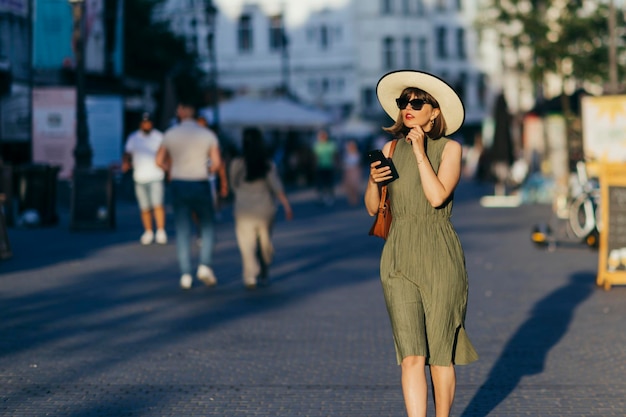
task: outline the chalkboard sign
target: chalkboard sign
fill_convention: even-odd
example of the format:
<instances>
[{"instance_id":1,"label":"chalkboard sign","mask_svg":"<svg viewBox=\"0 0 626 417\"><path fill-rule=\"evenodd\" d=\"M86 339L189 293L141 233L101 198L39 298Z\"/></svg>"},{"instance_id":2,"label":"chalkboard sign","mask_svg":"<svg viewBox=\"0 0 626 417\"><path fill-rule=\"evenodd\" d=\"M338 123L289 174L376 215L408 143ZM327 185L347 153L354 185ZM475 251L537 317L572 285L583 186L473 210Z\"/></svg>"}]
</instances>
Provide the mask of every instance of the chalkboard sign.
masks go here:
<instances>
[{"instance_id":1,"label":"chalkboard sign","mask_svg":"<svg viewBox=\"0 0 626 417\"><path fill-rule=\"evenodd\" d=\"M626 164L605 163L600 168L601 174L600 178L601 186L601 208L602 220L600 234L599 261L597 284L609 290L613 284L626 284Z\"/></svg>"},{"instance_id":2,"label":"chalkboard sign","mask_svg":"<svg viewBox=\"0 0 626 417\"><path fill-rule=\"evenodd\" d=\"M75 170L73 174L71 196L71 218L70 229L75 230L115 229L115 203L113 175L111 169L102 169L93 169Z\"/></svg>"}]
</instances>

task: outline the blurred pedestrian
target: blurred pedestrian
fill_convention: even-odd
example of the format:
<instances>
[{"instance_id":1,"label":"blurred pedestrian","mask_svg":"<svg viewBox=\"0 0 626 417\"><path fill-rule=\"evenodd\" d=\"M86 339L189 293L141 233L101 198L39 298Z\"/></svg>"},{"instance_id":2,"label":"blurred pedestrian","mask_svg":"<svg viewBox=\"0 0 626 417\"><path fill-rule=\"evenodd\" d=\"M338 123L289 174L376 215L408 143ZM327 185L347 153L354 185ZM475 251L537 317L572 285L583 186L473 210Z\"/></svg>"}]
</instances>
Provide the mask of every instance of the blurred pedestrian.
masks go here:
<instances>
[{"instance_id":1,"label":"blurred pedestrian","mask_svg":"<svg viewBox=\"0 0 626 417\"><path fill-rule=\"evenodd\" d=\"M219 198L224 198L228 197L229 192L227 175L226 170L226 163L223 163L217 172L217 173L208 172L208 180L211 187L215 216L219 218L219 211L220 207L219 202ZM198 116L196 120L200 126L211 129L205 116ZM206 163L210 166L211 162L209 159Z\"/></svg>"},{"instance_id":2,"label":"blurred pedestrian","mask_svg":"<svg viewBox=\"0 0 626 417\"><path fill-rule=\"evenodd\" d=\"M344 153L342 161L342 184L347 200L350 205L359 205L362 183L361 155L357 144L355 140L348 140L345 145Z\"/></svg>"},{"instance_id":3,"label":"blurred pedestrian","mask_svg":"<svg viewBox=\"0 0 626 417\"><path fill-rule=\"evenodd\" d=\"M157 153L157 164L170 172L170 188L175 221L177 254L181 273L180 288L189 289L192 285L191 234L192 224L191 216L194 211L198 217L202 244L200 248L200 257L196 277L210 287L217 284L217 280L211 267L214 238L214 212L210 186L207 180L207 159L211 160L209 172L218 172L222 164L217 136L209 129L199 126L195 119L195 105L190 102L181 101L177 108L177 114L181 123L165 131L162 145Z\"/></svg>"},{"instance_id":4,"label":"blurred pedestrian","mask_svg":"<svg viewBox=\"0 0 626 417\"><path fill-rule=\"evenodd\" d=\"M316 171L315 170L317 190L321 202L328 206L332 205L334 202L335 167L337 162L337 145L329 137L327 130L323 129L318 131L316 141L313 147Z\"/></svg>"},{"instance_id":5,"label":"blurred pedestrian","mask_svg":"<svg viewBox=\"0 0 626 417\"><path fill-rule=\"evenodd\" d=\"M262 132L257 128L246 128L243 133L242 144L243 152L242 156L234 158L229 169L230 183L235 196L234 203L234 211L236 236L242 260L244 285L249 289L255 289L258 284L268 284L268 269L274 255L274 249L271 238L272 230L277 210L276 199L280 202L284 210L286 219L291 220L293 216L291 207L285 194L283 185L278 175L276 166L267 153Z\"/></svg>"},{"instance_id":6,"label":"blurred pedestrian","mask_svg":"<svg viewBox=\"0 0 626 417\"><path fill-rule=\"evenodd\" d=\"M149 114L144 112L139 125L139 129L133 132L128 138L125 145L125 152L123 156L122 170L125 174L132 168L135 193L140 211L140 216L144 231L140 238L141 244L148 245L155 241L159 244L167 244L167 235L165 229L165 223L166 219L164 207L164 182L165 174L163 169L156 164L156 154L163 140L163 134L155 128ZM156 235L153 230L153 219L156 226Z\"/></svg>"},{"instance_id":7,"label":"blurred pedestrian","mask_svg":"<svg viewBox=\"0 0 626 417\"><path fill-rule=\"evenodd\" d=\"M426 417L428 390L424 367L429 366L437 416L449 416L456 388L455 366L474 362L478 357L466 333L464 324L468 293L468 284L464 253L456 232L450 220L452 210L454 190L460 180L462 151L460 143L443 136L449 136L460 128L464 119L464 108L461 99L449 85L435 76L420 71L395 71L387 74L380 79L377 86L377 94L382 107L394 121L393 126L383 129L392 134L397 142L392 158L400 177L389 184L390 205L393 217L389 234L382 252L380 268L382 287L392 327L398 363L402 371L402 386L407 414L412 417ZM365 203L368 213L373 216L378 212L380 195L378 183L390 178L389 167L378 168L379 161L370 165L370 176L365 195ZM382 149L385 156L389 155L392 143L388 142Z\"/></svg>"}]
</instances>

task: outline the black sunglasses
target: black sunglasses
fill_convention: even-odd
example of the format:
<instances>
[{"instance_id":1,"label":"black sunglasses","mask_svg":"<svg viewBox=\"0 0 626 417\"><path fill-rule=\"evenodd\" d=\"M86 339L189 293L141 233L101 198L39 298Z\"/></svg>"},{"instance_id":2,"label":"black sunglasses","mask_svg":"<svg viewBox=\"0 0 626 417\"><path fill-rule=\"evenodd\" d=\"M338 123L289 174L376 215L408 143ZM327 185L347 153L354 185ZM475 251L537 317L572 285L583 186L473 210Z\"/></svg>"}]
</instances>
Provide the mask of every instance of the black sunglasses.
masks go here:
<instances>
[{"instance_id":1,"label":"black sunglasses","mask_svg":"<svg viewBox=\"0 0 626 417\"><path fill-rule=\"evenodd\" d=\"M397 107L401 110L405 109L407 106L407 104L410 104L412 109L418 111L422 109L423 105L428 103L429 102L423 99L415 99L409 100L405 98L397 98L396 101Z\"/></svg>"}]
</instances>

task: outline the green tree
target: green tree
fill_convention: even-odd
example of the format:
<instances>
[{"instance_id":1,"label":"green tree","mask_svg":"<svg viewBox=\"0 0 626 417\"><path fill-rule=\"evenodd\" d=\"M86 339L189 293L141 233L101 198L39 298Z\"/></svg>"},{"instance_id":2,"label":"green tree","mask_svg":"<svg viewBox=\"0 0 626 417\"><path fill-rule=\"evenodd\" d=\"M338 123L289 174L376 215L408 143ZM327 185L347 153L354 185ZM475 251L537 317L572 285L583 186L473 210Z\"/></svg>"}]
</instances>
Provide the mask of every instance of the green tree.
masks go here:
<instances>
[{"instance_id":1,"label":"green tree","mask_svg":"<svg viewBox=\"0 0 626 417\"><path fill-rule=\"evenodd\" d=\"M140 82L150 82L159 86L156 96L157 106L154 117L160 130L168 127L170 119L174 117L176 102L182 99L187 100L192 100L201 104L201 89L199 83L203 78L197 67L197 57L195 53L187 50L185 40L169 30L168 21L154 21L154 10L163 0L124 0L125 14L124 34L125 46L125 76Z\"/></svg>"},{"instance_id":2,"label":"green tree","mask_svg":"<svg viewBox=\"0 0 626 417\"><path fill-rule=\"evenodd\" d=\"M125 74L129 77L161 83L169 75L175 72L180 73L192 71L195 67L196 58L195 54L187 51L184 40L170 31L167 22L155 22L152 17L154 9L162 0L125 0L125 23L124 28L125 50Z\"/></svg>"},{"instance_id":3,"label":"green tree","mask_svg":"<svg viewBox=\"0 0 626 417\"><path fill-rule=\"evenodd\" d=\"M484 12L477 24L480 29L490 29L495 30L500 40L500 44L508 60L505 65L510 69L516 70L521 75L526 73L537 88L536 95L541 96L541 86L549 75L555 75L562 81L562 87L568 81L574 81L579 87L585 82L592 82L602 86L608 78L609 69L608 65L609 55L608 51L609 39L608 24L609 8L606 3L589 0L562 1L532 0L485 0L484 5ZM623 14L618 14L618 27L623 27L624 19ZM618 69L623 76L624 68Z\"/></svg>"}]
</instances>

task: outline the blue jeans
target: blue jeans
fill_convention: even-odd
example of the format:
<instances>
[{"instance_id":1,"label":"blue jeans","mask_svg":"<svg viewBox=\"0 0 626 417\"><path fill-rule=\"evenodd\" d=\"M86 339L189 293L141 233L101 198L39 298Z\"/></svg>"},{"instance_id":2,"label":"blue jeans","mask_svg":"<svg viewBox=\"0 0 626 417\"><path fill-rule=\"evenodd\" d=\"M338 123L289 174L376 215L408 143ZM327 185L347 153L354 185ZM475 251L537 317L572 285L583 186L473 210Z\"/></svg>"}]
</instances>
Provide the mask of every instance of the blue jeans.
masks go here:
<instances>
[{"instance_id":1,"label":"blue jeans","mask_svg":"<svg viewBox=\"0 0 626 417\"><path fill-rule=\"evenodd\" d=\"M207 266L211 265L214 240L214 215L210 185L207 180L199 181L172 180L170 184L171 197L174 211L177 253L181 274L192 274L191 249L192 212L196 213L199 223L201 238L200 258L199 263Z\"/></svg>"}]
</instances>

